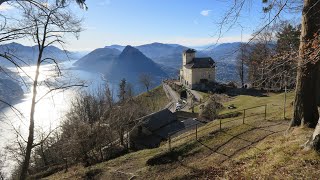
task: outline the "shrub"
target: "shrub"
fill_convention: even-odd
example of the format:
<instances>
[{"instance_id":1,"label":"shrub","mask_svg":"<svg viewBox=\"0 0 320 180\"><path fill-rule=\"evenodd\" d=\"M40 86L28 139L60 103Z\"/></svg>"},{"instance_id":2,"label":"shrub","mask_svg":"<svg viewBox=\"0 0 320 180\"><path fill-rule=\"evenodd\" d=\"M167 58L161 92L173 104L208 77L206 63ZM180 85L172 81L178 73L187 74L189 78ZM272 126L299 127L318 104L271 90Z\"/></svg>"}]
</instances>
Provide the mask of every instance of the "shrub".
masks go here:
<instances>
[{"instance_id":1,"label":"shrub","mask_svg":"<svg viewBox=\"0 0 320 180\"><path fill-rule=\"evenodd\" d=\"M211 120L215 119L218 115L219 112L223 107L221 103L217 102L213 95L211 96L207 102L205 104L201 106L200 111L200 117L202 117L206 119Z\"/></svg>"}]
</instances>

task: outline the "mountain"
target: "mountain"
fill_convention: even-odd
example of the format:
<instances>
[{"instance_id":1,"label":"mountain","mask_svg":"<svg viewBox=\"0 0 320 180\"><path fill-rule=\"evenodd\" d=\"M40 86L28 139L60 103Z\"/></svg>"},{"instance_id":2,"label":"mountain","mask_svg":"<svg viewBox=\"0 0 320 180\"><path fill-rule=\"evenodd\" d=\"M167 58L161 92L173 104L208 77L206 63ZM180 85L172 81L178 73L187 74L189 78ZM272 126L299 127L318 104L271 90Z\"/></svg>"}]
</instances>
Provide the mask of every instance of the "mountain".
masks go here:
<instances>
[{"instance_id":1,"label":"mountain","mask_svg":"<svg viewBox=\"0 0 320 180\"><path fill-rule=\"evenodd\" d=\"M189 48L181 45L172 44L152 43L153 44L149 44L138 46L137 45L137 49L138 49L142 52L148 57L155 61L156 63L173 68L178 69L180 68L182 64L182 59L181 61L183 51Z\"/></svg>"},{"instance_id":2,"label":"mountain","mask_svg":"<svg viewBox=\"0 0 320 180\"><path fill-rule=\"evenodd\" d=\"M133 46L140 51L146 56L162 66L168 66L175 69L180 68L182 64L181 63L181 56L183 51L189 48L178 44L167 44L159 43L155 42L155 43L148 44L137 46ZM117 45L110 45L112 46L107 46L104 48L113 48L122 51L125 49L125 46ZM164 69L169 69L167 68L166 68Z\"/></svg>"},{"instance_id":3,"label":"mountain","mask_svg":"<svg viewBox=\"0 0 320 180\"><path fill-rule=\"evenodd\" d=\"M126 46L116 45L112 45L110 46L105 46L105 48L109 48L116 49L120 51L123 51Z\"/></svg>"},{"instance_id":4,"label":"mountain","mask_svg":"<svg viewBox=\"0 0 320 180\"><path fill-rule=\"evenodd\" d=\"M149 58L147 57L140 51L138 49L131 46L126 46L125 48L117 58L113 61L113 65L112 66L111 71L107 72L107 77L111 77L113 79L120 79L125 78L133 82L137 82L139 76L144 73L152 75L154 79L158 82L162 79L160 78L166 78L167 74L162 70L160 66Z\"/></svg>"},{"instance_id":5,"label":"mountain","mask_svg":"<svg viewBox=\"0 0 320 180\"><path fill-rule=\"evenodd\" d=\"M161 56L165 56L164 57L179 53L179 54L183 52L185 50L189 48L187 47L175 44L167 44L157 43L153 43L151 44L147 44L135 47L138 49L146 55L147 57L152 58L157 58Z\"/></svg>"},{"instance_id":6,"label":"mountain","mask_svg":"<svg viewBox=\"0 0 320 180\"><path fill-rule=\"evenodd\" d=\"M13 42L8 44L0 45L0 54L4 54L6 53L14 55L13 59L19 66L33 65L36 63L38 52L38 47L36 46L26 46L16 43ZM73 60L79 58L79 57L78 53L67 51L62 50L54 46L48 46L45 50L43 54L43 59L46 58L52 58L57 60L57 62L62 62L68 60ZM10 67L14 66L13 64L6 59L2 58L0 58L0 66ZM51 63L53 62L48 62Z\"/></svg>"},{"instance_id":7,"label":"mountain","mask_svg":"<svg viewBox=\"0 0 320 180\"><path fill-rule=\"evenodd\" d=\"M105 72L109 71L111 67L113 62L121 53L122 52L117 49L111 48L98 48L100 49L96 49L83 57L74 63L74 65L82 69L90 70L94 71Z\"/></svg>"},{"instance_id":8,"label":"mountain","mask_svg":"<svg viewBox=\"0 0 320 180\"><path fill-rule=\"evenodd\" d=\"M167 78L168 74L164 70L162 66L156 63L151 59L146 56L140 51L136 48L131 46L126 46L121 53L118 49L107 47L96 49L74 63L77 68L84 70L97 72L102 73L106 76L106 79L110 81L117 82L124 78L129 82L133 84L138 84L139 76L144 73L151 75L154 81L154 85L158 85L163 78ZM137 90L141 93L141 88Z\"/></svg>"},{"instance_id":9,"label":"mountain","mask_svg":"<svg viewBox=\"0 0 320 180\"><path fill-rule=\"evenodd\" d=\"M201 52L206 54L213 58L216 62L223 62L229 64L235 64L236 62L236 58L239 52L238 51L239 47L240 49L241 42L235 42L231 43L225 43L217 45L217 46L207 50L201 51Z\"/></svg>"}]
</instances>

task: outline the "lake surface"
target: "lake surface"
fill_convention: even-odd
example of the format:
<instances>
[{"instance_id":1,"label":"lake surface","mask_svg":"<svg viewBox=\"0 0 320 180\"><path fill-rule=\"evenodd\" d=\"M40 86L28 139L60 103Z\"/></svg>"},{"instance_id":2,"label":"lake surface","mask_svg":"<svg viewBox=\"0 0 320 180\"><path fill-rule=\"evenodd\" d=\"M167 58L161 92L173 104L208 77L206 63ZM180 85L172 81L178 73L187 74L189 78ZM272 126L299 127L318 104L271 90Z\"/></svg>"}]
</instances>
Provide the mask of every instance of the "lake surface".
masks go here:
<instances>
[{"instance_id":1,"label":"lake surface","mask_svg":"<svg viewBox=\"0 0 320 180\"><path fill-rule=\"evenodd\" d=\"M39 81L40 79L40 84L37 89L38 93L37 98L41 97L49 91L49 88L43 83L46 82L53 83L53 77L57 77L55 80L57 80L61 83L70 84L81 84L84 82L89 87L83 88L74 88L61 91L55 91L49 94L38 102L36 106L35 117L36 139L40 132L47 133L56 128L63 120L67 111L69 110L71 100L75 97L76 94L82 90L91 91L96 90L99 86L103 86L106 82L103 80L103 76L101 74L72 69L72 64L76 61L69 61L60 64L63 77L58 77L57 76L57 71L53 65L45 65L41 67ZM25 92L24 97L20 102L13 106L19 111L17 111L7 108L0 110L0 153L2 153L2 157L10 155L5 153L5 146L16 141L16 131L20 132L24 138L27 139L29 120L32 96L31 82L25 74L21 74L27 82L27 86L23 87ZM35 66L23 67L23 69L30 77L34 77L35 71ZM5 172L9 174L14 166L14 162L7 159L5 166ZM108 82L111 89L116 92L117 85L116 82ZM16 71L15 69L11 69L9 70Z\"/></svg>"}]
</instances>

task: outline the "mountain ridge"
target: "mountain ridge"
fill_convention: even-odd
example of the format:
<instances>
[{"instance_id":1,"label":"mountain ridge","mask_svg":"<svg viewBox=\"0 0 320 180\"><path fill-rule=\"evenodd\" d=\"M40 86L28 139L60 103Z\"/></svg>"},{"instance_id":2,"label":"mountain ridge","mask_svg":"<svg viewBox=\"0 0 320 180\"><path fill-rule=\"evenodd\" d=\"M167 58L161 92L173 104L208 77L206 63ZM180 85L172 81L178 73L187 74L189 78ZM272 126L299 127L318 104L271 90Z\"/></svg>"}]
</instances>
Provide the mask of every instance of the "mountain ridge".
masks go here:
<instances>
[{"instance_id":1,"label":"mountain ridge","mask_svg":"<svg viewBox=\"0 0 320 180\"><path fill-rule=\"evenodd\" d=\"M137 49L147 57L159 65L164 72L172 77L177 77L178 72L182 65L182 52L190 47L188 47L176 44L167 44L155 42L154 43L146 44L138 46L129 46ZM239 77L235 71L236 67L237 48L241 47L240 46L241 42L235 42L231 43L226 43L220 44L210 49L206 50L201 50L197 52L196 57L212 57L216 61L217 65L217 80L222 82L237 81ZM120 51L122 48L122 52L128 46L114 45L109 46L105 46L104 49L116 49ZM97 57L91 57L92 60ZM107 57L105 60L107 61Z\"/></svg>"},{"instance_id":2,"label":"mountain ridge","mask_svg":"<svg viewBox=\"0 0 320 180\"><path fill-rule=\"evenodd\" d=\"M0 45L0 53L3 54L7 53L12 54L14 54L13 60L20 66L33 65L36 63L38 52L38 46L34 45L35 46L28 46L20 44L15 42L10 42L12 43L4 44ZM46 47L43 55L43 59L48 57L53 58L57 60L57 62L62 62L68 60L74 60L80 58L81 55L78 53L61 49L55 46L51 45L51 46ZM13 67L14 65L6 59L0 57L0 66L9 67ZM54 63L52 62L47 62L50 63Z\"/></svg>"}]
</instances>

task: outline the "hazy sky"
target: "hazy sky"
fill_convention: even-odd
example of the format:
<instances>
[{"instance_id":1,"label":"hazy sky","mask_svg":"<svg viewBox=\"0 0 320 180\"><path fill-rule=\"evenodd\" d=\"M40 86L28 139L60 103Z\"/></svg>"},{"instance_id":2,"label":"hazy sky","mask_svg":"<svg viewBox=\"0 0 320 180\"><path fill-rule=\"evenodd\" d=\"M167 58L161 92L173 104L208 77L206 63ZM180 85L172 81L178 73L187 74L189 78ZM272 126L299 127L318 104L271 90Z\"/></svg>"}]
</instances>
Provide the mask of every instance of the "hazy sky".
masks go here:
<instances>
[{"instance_id":1,"label":"hazy sky","mask_svg":"<svg viewBox=\"0 0 320 180\"><path fill-rule=\"evenodd\" d=\"M79 41L74 38L68 39L68 48L72 50L90 50L108 45L116 44L125 45L137 45L155 42L170 43L175 43L190 46L201 46L215 43L218 36L219 23L226 12L230 7L233 0L101 0L87 0L87 4L89 8L87 11L82 10L77 7L73 8L79 16L84 18L83 26L85 30L80 35ZM261 0L253 0L252 3L244 5L245 11L240 17L239 21L243 27L243 41L248 40L250 36L256 29L262 25L261 19L263 17ZM241 41L241 27L237 25L222 36L219 42L230 42ZM5 11L11 8L1 7L0 11Z\"/></svg>"}]
</instances>

